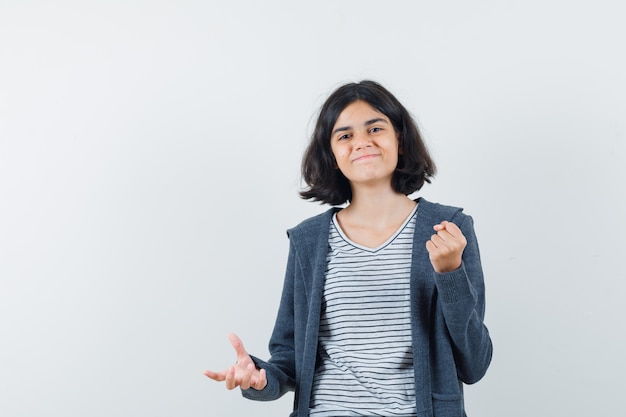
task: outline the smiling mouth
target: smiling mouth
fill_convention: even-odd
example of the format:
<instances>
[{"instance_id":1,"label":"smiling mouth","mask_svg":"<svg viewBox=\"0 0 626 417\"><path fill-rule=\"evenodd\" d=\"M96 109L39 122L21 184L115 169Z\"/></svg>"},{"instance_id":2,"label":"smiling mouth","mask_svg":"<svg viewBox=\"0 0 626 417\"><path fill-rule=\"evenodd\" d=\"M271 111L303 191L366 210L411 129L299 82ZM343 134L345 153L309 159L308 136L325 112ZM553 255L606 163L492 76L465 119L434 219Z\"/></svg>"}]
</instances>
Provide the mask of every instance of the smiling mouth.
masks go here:
<instances>
[{"instance_id":1,"label":"smiling mouth","mask_svg":"<svg viewBox=\"0 0 626 417\"><path fill-rule=\"evenodd\" d=\"M366 155L363 155L352 160L354 161L351 162L355 162L368 160L373 158L379 156L379 154L370 154Z\"/></svg>"}]
</instances>

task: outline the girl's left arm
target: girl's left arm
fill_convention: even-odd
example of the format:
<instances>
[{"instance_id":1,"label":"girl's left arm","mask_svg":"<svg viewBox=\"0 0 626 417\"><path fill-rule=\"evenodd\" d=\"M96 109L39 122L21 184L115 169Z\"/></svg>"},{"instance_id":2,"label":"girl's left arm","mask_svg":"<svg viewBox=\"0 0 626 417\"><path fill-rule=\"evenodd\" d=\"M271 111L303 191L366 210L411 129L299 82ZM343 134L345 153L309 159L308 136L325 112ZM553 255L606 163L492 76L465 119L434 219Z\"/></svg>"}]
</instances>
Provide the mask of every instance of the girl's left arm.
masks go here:
<instances>
[{"instance_id":1,"label":"girl's left arm","mask_svg":"<svg viewBox=\"0 0 626 417\"><path fill-rule=\"evenodd\" d=\"M459 213L459 218L453 220L458 226L467 242L462 254L462 261L460 267L450 272L440 273L435 272L435 281L441 302L444 318L453 343L453 350L459 379L467 384L475 383L483 377L490 363L492 355L492 342L487 328L484 323L485 309L485 288L478 244L474 230L472 217Z\"/></svg>"}]
</instances>

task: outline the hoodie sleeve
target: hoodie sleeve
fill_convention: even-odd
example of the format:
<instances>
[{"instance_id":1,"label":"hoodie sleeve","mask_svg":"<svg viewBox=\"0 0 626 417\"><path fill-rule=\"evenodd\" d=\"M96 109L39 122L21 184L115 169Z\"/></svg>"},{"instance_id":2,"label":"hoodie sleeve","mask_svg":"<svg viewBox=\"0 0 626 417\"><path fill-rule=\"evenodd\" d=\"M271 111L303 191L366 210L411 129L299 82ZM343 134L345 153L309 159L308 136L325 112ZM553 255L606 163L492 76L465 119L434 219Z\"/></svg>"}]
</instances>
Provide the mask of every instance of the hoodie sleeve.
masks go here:
<instances>
[{"instance_id":1,"label":"hoodie sleeve","mask_svg":"<svg viewBox=\"0 0 626 417\"><path fill-rule=\"evenodd\" d=\"M473 225L473 219L469 216L459 212L452 221L459 226L467 241L466 247L463 253L461 268L447 273L435 273L435 283L441 299L444 318L453 343L453 350L459 379L467 384L472 384L480 380L486 372L492 358L492 342L487 328L484 323L485 309L485 289L479 249Z\"/></svg>"},{"instance_id":2,"label":"hoodie sleeve","mask_svg":"<svg viewBox=\"0 0 626 417\"><path fill-rule=\"evenodd\" d=\"M295 389L295 352L294 329L294 284L296 263L294 247L291 243L290 247L283 289L278 312L273 332L270 340L269 347L271 358L267 361L252 357L257 367L266 371L267 379L267 386L262 390L251 389L241 391L244 397L253 400L266 401L274 400Z\"/></svg>"}]
</instances>

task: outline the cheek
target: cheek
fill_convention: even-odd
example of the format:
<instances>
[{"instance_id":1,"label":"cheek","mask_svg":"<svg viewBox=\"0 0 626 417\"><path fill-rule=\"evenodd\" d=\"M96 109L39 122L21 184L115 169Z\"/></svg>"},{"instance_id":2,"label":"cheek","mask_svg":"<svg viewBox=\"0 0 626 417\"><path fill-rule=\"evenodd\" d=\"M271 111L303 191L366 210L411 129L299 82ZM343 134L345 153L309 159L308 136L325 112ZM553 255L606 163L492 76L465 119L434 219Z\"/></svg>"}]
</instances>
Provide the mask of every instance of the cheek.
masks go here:
<instances>
[{"instance_id":1,"label":"cheek","mask_svg":"<svg viewBox=\"0 0 626 417\"><path fill-rule=\"evenodd\" d=\"M348 166L350 157L350 152L349 152L345 150L339 150L335 155L335 160L338 166L339 167L343 167Z\"/></svg>"},{"instance_id":2,"label":"cheek","mask_svg":"<svg viewBox=\"0 0 626 417\"><path fill-rule=\"evenodd\" d=\"M345 150L339 147L340 148L335 147L331 147L331 152L333 155L336 161L341 159L341 158L345 156Z\"/></svg>"}]
</instances>

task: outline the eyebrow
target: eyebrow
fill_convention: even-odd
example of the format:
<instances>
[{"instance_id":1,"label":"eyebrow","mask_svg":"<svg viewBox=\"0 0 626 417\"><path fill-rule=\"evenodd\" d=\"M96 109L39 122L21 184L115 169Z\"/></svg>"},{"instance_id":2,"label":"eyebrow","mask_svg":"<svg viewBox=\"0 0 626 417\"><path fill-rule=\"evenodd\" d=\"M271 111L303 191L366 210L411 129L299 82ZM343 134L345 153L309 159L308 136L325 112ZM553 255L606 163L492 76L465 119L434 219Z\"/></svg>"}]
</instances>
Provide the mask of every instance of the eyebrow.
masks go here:
<instances>
[{"instance_id":1,"label":"eyebrow","mask_svg":"<svg viewBox=\"0 0 626 417\"><path fill-rule=\"evenodd\" d=\"M383 118L375 118L367 121L362 125L364 126L368 126L376 123L381 122L388 124L387 120ZM339 132L351 130L353 126L343 126L345 127L340 127L334 130L331 134L331 136L333 136L337 133Z\"/></svg>"}]
</instances>

